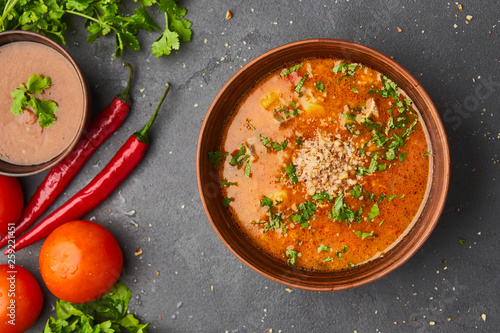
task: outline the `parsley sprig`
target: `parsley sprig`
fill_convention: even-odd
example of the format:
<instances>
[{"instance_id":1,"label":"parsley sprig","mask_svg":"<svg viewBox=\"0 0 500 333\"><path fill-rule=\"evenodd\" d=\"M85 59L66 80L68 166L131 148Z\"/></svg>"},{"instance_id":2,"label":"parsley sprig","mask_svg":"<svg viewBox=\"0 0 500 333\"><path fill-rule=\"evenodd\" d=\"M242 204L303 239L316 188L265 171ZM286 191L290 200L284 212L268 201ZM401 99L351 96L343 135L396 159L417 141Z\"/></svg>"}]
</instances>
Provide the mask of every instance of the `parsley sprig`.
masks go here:
<instances>
[{"instance_id":1,"label":"parsley sprig","mask_svg":"<svg viewBox=\"0 0 500 333\"><path fill-rule=\"evenodd\" d=\"M164 30L152 45L152 52L157 57L170 54L174 50L178 50L181 42L187 42L191 40L192 33L191 29L192 23L184 18L187 11L177 5L178 0L139 0L140 5L131 16L122 14L120 10L121 0L87 0L83 1L63 0L8 0L2 2L3 6L2 16L0 16L0 31L19 29L33 31L46 35L61 44L66 44L64 34L67 28L64 18L73 15L85 19L84 24L90 33L87 38L88 43L91 44L101 37L115 33L115 57L121 56L126 48L133 50L140 50L140 44L137 37L140 30L151 32L161 29L148 12L147 8L154 6L164 13L165 25Z\"/></svg>"},{"instance_id":2,"label":"parsley sprig","mask_svg":"<svg viewBox=\"0 0 500 333\"><path fill-rule=\"evenodd\" d=\"M28 107L32 109L38 119L38 122L41 127L49 127L57 120L54 114L58 109L57 105L53 100L38 99L34 94L41 94L52 85L52 81L50 77L46 77L42 75L33 74L28 80L26 84L21 83L11 94L13 101L11 107L11 112L15 115L20 115L23 111L28 110Z\"/></svg>"},{"instance_id":3,"label":"parsley sprig","mask_svg":"<svg viewBox=\"0 0 500 333\"><path fill-rule=\"evenodd\" d=\"M128 313L128 306L131 296L131 292L123 283L118 282L109 292L97 300L87 303L74 304L63 300L58 300L56 304L56 310L57 320L51 316L45 326L44 333L101 332L120 332L124 329L129 332L140 333L147 333L150 323L145 324L141 324L137 318L132 314Z\"/></svg>"}]
</instances>

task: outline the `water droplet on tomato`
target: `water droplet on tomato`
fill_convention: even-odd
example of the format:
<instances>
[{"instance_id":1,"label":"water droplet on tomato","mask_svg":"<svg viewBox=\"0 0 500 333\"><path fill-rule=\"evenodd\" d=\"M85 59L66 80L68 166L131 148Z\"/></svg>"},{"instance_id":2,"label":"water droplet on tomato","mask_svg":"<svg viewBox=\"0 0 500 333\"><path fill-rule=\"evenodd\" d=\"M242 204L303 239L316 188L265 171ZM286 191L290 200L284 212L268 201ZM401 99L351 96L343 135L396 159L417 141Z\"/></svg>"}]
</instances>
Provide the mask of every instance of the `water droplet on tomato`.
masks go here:
<instances>
[{"instance_id":1,"label":"water droplet on tomato","mask_svg":"<svg viewBox=\"0 0 500 333\"><path fill-rule=\"evenodd\" d=\"M49 269L53 272L55 272L56 269L52 266L49 266Z\"/></svg>"},{"instance_id":2,"label":"water droplet on tomato","mask_svg":"<svg viewBox=\"0 0 500 333\"><path fill-rule=\"evenodd\" d=\"M59 276L63 279L66 279L67 275L66 277L66 274L62 274Z\"/></svg>"},{"instance_id":3,"label":"water droplet on tomato","mask_svg":"<svg viewBox=\"0 0 500 333\"><path fill-rule=\"evenodd\" d=\"M71 268L70 266L69 273L71 274L75 274L76 271L77 273L78 267L79 266L72 266Z\"/></svg>"}]
</instances>

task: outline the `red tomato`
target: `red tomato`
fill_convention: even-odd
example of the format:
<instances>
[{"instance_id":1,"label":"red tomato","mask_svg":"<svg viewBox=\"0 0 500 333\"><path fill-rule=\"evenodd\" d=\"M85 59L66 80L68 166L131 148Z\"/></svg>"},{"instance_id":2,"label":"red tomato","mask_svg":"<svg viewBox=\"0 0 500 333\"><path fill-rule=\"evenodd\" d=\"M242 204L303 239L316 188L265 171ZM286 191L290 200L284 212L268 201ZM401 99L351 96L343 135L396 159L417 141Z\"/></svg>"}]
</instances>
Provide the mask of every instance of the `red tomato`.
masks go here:
<instances>
[{"instance_id":1,"label":"red tomato","mask_svg":"<svg viewBox=\"0 0 500 333\"><path fill-rule=\"evenodd\" d=\"M9 223L11 223L10 227L13 228L15 223L17 222L22 212L24 202L22 189L17 178L0 175L0 234L5 234L9 229Z\"/></svg>"},{"instance_id":2,"label":"red tomato","mask_svg":"<svg viewBox=\"0 0 500 333\"><path fill-rule=\"evenodd\" d=\"M98 298L109 291L115 284L120 276L123 265L123 255L118 243L114 236L105 228L97 223L86 221L73 221L64 224L53 231L47 238L42 247L39 258L39 265L42 277L49 290L59 298L72 303L80 303L89 302Z\"/></svg>"},{"instance_id":3,"label":"red tomato","mask_svg":"<svg viewBox=\"0 0 500 333\"><path fill-rule=\"evenodd\" d=\"M38 283L31 273L22 267L15 265L4 264L0 266L0 332L7 333L22 333L28 330L36 321L42 309L43 303L43 295L40 287Z\"/></svg>"}]
</instances>

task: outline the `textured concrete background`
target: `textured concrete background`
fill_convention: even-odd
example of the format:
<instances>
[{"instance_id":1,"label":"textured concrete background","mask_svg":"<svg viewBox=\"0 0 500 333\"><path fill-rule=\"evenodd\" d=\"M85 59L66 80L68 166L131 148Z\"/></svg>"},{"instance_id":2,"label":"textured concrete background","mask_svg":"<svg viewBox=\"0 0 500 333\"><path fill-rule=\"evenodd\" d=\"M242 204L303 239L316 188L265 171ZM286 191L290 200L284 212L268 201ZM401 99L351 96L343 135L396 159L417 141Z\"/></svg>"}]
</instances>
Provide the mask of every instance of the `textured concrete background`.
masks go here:
<instances>
[{"instance_id":1,"label":"textured concrete background","mask_svg":"<svg viewBox=\"0 0 500 333\"><path fill-rule=\"evenodd\" d=\"M94 116L125 86L127 73L121 66L122 61L130 61L137 71L132 93L134 104L125 125L97 151L55 206L59 206L98 173L132 132L142 127L154 109L167 81L173 86L153 130L153 142L144 161L110 198L86 217L108 227L118 239L125 256L125 266L121 279L133 292L130 310L145 322L152 322L151 332L473 332L497 332L500 325L499 226L500 126L499 5L497 1L462 1L463 12L454 2L439 1L361 0L202 1L184 0L178 3L189 10L186 18L193 22L193 39L170 56L155 58L149 49L158 35L154 33L139 34L142 50L138 52L127 50L121 59L113 59L114 37L104 38L91 45L87 44L83 20L71 20L67 48L82 68L92 89ZM337 38L361 43L394 57L420 81L438 107L448 135L452 159L452 175L449 197L440 221L430 238L413 258L396 271L376 282L353 290L325 293L295 290L268 280L245 266L226 249L211 227L200 203L195 176L195 156L198 133L207 109L220 88L241 66L262 53L286 43L309 38ZM32 332L40 332L54 311L55 299L44 286L38 271L39 243L17 253L17 262L32 271L42 285L46 298L43 312ZM21 179L26 197L31 195L44 175ZM138 5L130 0L123 0L127 12ZM163 15L157 12L152 15L163 25ZM230 20L224 19L227 9L234 14ZM144 250L141 256L133 255L137 248Z\"/></svg>"}]
</instances>

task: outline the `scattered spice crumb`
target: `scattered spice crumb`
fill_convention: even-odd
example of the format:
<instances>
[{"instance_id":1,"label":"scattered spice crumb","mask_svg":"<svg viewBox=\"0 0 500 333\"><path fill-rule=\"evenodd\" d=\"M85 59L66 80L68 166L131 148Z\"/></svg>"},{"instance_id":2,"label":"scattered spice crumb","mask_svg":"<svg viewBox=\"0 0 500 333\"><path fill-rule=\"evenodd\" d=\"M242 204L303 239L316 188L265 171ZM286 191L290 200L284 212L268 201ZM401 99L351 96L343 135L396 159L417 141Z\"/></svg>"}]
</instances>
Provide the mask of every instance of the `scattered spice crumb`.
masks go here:
<instances>
[{"instance_id":1,"label":"scattered spice crumb","mask_svg":"<svg viewBox=\"0 0 500 333\"><path fill-rule=\"evenodd\" d=\"M482 314L481 317L483 321L486 321L486 314Z\"/></svg>"},{"instance_id":2,"label":"scattered spice crumb","mask_svg":"<svg viewBox=\"0 0 500 333\"><path fill-rule=\"evenodd\" d=\"M466 18L468 21L472 20L473 16L471 15L467 15Z\"/></svg>"},{"instance_id":3,"label":"scattered spice crumb","mask_svg":"<svg viewBox=\"0 0 500 333\"><path fill-rule=\"evenodd\" d=\"M460 11L461 13L463 10L463 9L462 5L457 2L455 2L455 3Z\"/></svg>"},{"instance_id":4,"label":"scattered spice crumb","mask_svg":"<svg viewBox=\"0 0 500 333\"><path fill-rule=\"evenodd\" d=\"M135 252L135 256L139 256L139 255L143 254L143 250L140 248L138 248Z\"/></svg>"},{"instance_id":5,"label":"scattered spice crumb","mask_svg":"<svg viewBox=\"0 0 500 333\"><path fill-rule=\"evenodd\" d=\"M232 18L232 12L231 11L227 11L226 14L226 20L228 20Z\"/></svg>"},{"instance_id":6,"label":"scattered spice crumb","mask_svg":"<svg viewBox=\"0 0 500 333\"><path fill-rule=\"evenodd\" d=\"M399 27L397 27L397 31L400 33L404 31Z\"/></svg>"},{"instance_id":7,"label":"scattered spice crumb","mask_svg":"<svg viewBox=\"0 0 500 333\"><path fill-rule=\"evenodd\" d=\"M208 42L208 40L206 39L204 39L204 44L207 44Z\"/></svg>"},{"instance_id":8,"label":"scattered spice crumb","mask_svg":"<svg viewBox=\"0 0 500 333\"><path fill-rule=\"evenodd\" d=\"M215 286L211 285L211 291L214 291L214 287Z\"/></svg>"},{"instance_id":9,"label":"scattered spice crumb","mask_svg":"<svg viewBox=\"0 0 500 333\"><path fill-rule=\"evenodd\" d=\"M414 292L413 295L416 296L418 295L418 292Z\"/></svg>"},{"instance_id":10,"label":"scattered spice crumb","mask_svg":"<svg viewBox=\"0 0 500 333\"><path fill-rule=\"evenodd\" d=\"M430 321L429 324L430 326L434 326L435 325L435 321Z\"/></svg>"},{"instance_id":11,"label":"scattered spice crumb","mask_svg":"<svg viewBox=\"0 0 500 333\"><path fill-rule=\"evenodd\" d=\"M160 273L158 270L155 270L155 272L159 277Z\"/></svg>"},{"instance_id":12,"label":"scattered spice crumb","mask_svg":"<svg viewBox=\"0 0 500 333\"><path fill-rule=\"evenodd\" d=\"M197 103L195 104L194 105L195 108L199 107L199 104Z\"/></svg>"},{"instance_id":13,"label":"scattered spice crumb","mask_svg":"<svg viewBox=\"0 0 500 333\"><path fill-rule=\"evenodd\" d=\"M285 289L285 290L290 293L292 292L292 289L288 288Z\"/></svg>"}]
</instances>

